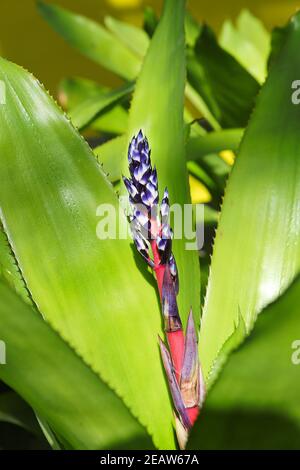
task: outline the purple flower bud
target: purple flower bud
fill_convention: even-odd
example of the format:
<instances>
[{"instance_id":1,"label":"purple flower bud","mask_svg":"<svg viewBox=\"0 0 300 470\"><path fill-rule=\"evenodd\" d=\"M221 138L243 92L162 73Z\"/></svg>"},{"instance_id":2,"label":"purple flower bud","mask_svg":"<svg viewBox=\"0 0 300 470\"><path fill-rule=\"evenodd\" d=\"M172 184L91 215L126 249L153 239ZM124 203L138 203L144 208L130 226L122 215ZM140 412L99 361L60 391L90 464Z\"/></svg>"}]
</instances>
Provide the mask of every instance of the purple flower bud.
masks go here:
<instances>
[{"instance_id":1,"label":"purple flower bud","mask_svg":"<svg viewBox=\"0 0 300 470\"><path fill-rule=\"evenodd\" d=\"M149 180L152 184L154 186L157 188L158 183L157 176L157 171L155 167L153 168L155 169L153 169L151 174L149 178Z\"/></svg>"},{"instance_id":2,"label":"purple flower bud","mask_svg":"<svg viewBox=\"0 0 300 470\"><path fill-rule=\"evenodd\" d=\"M135 186L131 180L123 176L123 180L129 194L133 199L137 196L138 192L137 188Z\"/></svg>"},{"instance_id":3,"label":"purple flower bud","mask_svg":"<svg viewBox=\"0 0 300 470\"><path fill-rule=\"evenodd\" d=\"M142 130L140 129L136 138L137 145L144 140L144 136Z\"/></svg>"},{"instance_id":4,"label":"purple flower bud","mask_svg":"<svg viewBox=\"0 0 300 470\"><path fill-rule=\"evenodd\" d=\"M142 201L149 209L153 204L157 204L158 202L158 192L156 187L149 182L146 186L144 191L142 191L141 196Z\"/></svg>"},{"instance_id":5,"label":"purple flower bud","mask_svg":"<svg viewBox=\"0 0 300 470\"><path fill-rule=\"evenodd\" d=\"M144 185L148 182L150 173L151 173L151 169L148 164L143 163L141 163L135 167L133 171L133 175L132 175L135 181L139 183Z\"/></svg>"},{"instance_id":6,"label":"purple flower bud","mask_svg":"<svg viewBox=\"0 0 300 470\"><path fill-rule=\"evenodd\" d=\"M157 175L156 168L152 169L150 155L150 151L148 141L141 130L140 130L137 136L133 137L129 145L128 151L129 169L132 179L130 180L135 189L125 180L124 181L132 201L142 203L146 205L149 211L152 205L158 203L158 198Z\"/></svg>"},{"instance_id":7,"label":"purple flower bud","mask_svg":"<svg viewBox=\"0 0 300 470\"><path fill-rule=\"evenodd\" d=\"M172 253L171 253L169 261L170 272L171 272L172 277L176 277L178 274L178 272L176 262L174 257Z\"/></svg>"},{"instance_id":8,"label":"purple flower bud","mask_svg":"<svg viewBox=\"0 0 300 470\"><path fill-rule=\"evenodd\" d=\"M132 156L135 144L135 139L133 138L129 144L128 149L128 160L129 164L131 164L133 159L133 157Z\"/></svg>"},{"instance_id":9,"label":"purple flower bud","mask_svg":"<svg viewBox=\"0 0 300 470\"><path fill-rule=\"evenodd\" d=\"M177 295L179 291L179 281L177 265L174 257L172 253L171 254L169 258L169 266L171 275L173 279L175 291Z\"/></svg>"},{"instance_id":10,"label":"purple flower bud","mask_svg":"<svg viewBox=\"0 0 300 470\"><path fill-rule=\"evenodd\" d=\"M138 251L147 262L153 269L154 265L154 264L152 260L150 259L149 254L149 246L147 242L142 236L139 232L133 232L134 240L135 245Z\"/></svg>"},{"instance_id":11,"label":"purple flower bud","mask_svg":"<svg viewBox=\"0 0 300 470\"><path fill-rule=\"evenodd\" d=\"M163 203L167 203L165 204L169 205L169 195L167 187L166 187L164 191L162 202Z\"/></svg>"},{"instance_id":12,"label":"purple flower bud","mask_svg":"<svg viewBox=\"0 0 300 470\"><path fill-rule=\"evenodd\" d=\"M147 214L146 214L142 211L135 209L134 210L135 229L140 232L143 237L144 238L148 241L150 237L149 236L150 231L151 227L151 223L149 219Z\"/></svg>"},{"instance_id":13,"label":"purple flower bud","mask_svg":"<svg viewBox=\"0 0 300 470\"><path fill-rule=\"evenodd\" d=\"M149 165L150 161L149 154L145 149L142 149L140 153L140 159L141 163L143 163Z\"/></svg>"},{"instance_id":14,"label":"purple flower bud","mask_svg":"<svg viewBox=\"0 0 300 470\"><path fill-rule=\"evenodd\" d=\"M168 240L159 236L158 237L157 235L156 240L157 247L160 252L164 252L166 249L169 242Z\"/></svg>"},{"instance_id":15,"label":"purple flower bud","mask_svg":"<svg viewBox=\"0 0 300 470\"><path fill-rule=\"evenodd\" d=\"M163 198L161 203L160 210L161 220L162 224L167 224L168 222L170 210L169 203L169 197L167 188L166 187L164 193Z\"/></svg>"},{"instance_id":16,"label":"purple flower bud","mask_svg":"<svg viewBox=\"0 0 300 470\"><path fill-rule=\"evenodd\" d=\"M149 222L148 215L141 211L142 210L134 210L134 215L137 220L141 226L146 226Z\"/></svg>"},{"instance_id":17,"label":"purple flower bud","mask_svg":"<svg viewBox=\"0 0 300 470\"><path fill-rule=\"evenodd\" d=\"M164 224L162 227L162 238L165 239L169 240L173 238L173 232L169 224Z\"/></svg>"},{"instance_id":18,"label":"purple flower bud","mask_svg":"<svg viewBox=\"0 0 300 470\"><path fill-rule=\"evenodd\" d=\"M141 162L140 153L138 149L134 147L132 150L132 161L136 163L140 163Z\"/></svg>"}]
</instances>

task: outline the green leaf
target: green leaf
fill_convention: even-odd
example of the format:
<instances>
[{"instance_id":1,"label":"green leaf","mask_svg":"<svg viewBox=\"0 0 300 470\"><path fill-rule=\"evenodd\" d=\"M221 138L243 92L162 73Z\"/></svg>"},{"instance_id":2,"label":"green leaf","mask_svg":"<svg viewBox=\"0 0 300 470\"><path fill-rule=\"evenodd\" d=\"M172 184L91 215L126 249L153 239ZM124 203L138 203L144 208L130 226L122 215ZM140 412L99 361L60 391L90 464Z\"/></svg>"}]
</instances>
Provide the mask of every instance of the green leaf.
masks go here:
<instances>
[{"instance_id":1,"label":"green leaf","mask_svg":"<svg viewBox=\"0 0 300 470\"><path fill-rule=\"evenodd\" d=\"M144 10L144 29L150 38L151 37L152 37L158 24L158 19L155 12L152 7L148 6L146 6Z\"/></svg>"},{"instance_id":2,"label":"green leaf","mask_svg":"<svg viewBox=\"0 0 300 470\"><path fill-rule=\"evenodd\" d=\"M58 6L38 1L38 10L43 17L57 33L58 33L73 47L92 60L125 79L132 80L137 76L140 68L140 60L113 35L102 26L94 21L80 15L75 14Z\"/></svg>"},{"instance_id":3,"label":"green leaf","mask_svg":"<svg viewBox=\"0 0 300 470\"><path fill-rule=\"evenodd\" d=\"M118 214L119 208L118 201L111 185L106 179L93 154L86 143L34 78L19 67L0 58L0 79L5 83L7 104L0 107L0 152L3 157L0 161L0 196L1 218L11 246L33 299L42 314L79 353L84 359L124 400L126 404L147 428L157 447L174 448L174 438L171 424L173 420L171 405L157 347L157 333L161 333L161 316L155 290L151 284L152 276L139 270L143 263L139 258L135 259L129 239L115 238L98 239L97 234L97 224L108 216L107 212L100 218L96 211L100 204L105 204ZM119 223L127 229L127 221L121 210ZM38 225L38 230L32 230Z\"/></svg>"},{"instance_id":4,"label":"green leaf","mask_svg":"<svg viewBox=\"0 0 300 470\"><path fill-rule=\"evenodd\" d=\"M224 191L225 185L229 174L231 170L231 166L222 159L217 153L223 150L231 150L237 152L244 129L227 129L224 130L212 132L202 136L192 137L187 141L187 158L189 161L189 165L197 163L211 180L212 179L215 187L210 186L209 189L222 195Z\"/></svg>"},{"instance_id":5,"label":"green leaf","mask_svg":"<svg viewBox=\"0 0 300 470\"><path fill-rule=\"evenodd\" d=\"M197 21L192 15L189 11L186 11L185 20L185 26L186 42L188 46L193 47L195 47L194 46L199 35L201 31L202 25L197 22Z\"/></svg>"},{"instance_id":6,"label":"green leaf","mask_svg":"<svg viewBox=\"0 0 300 470\"><path fill-rule=\"evenodd\" d=\"M142 58L146 54L149 44L149 39L145 31L135 26L130 24L116 19L110 16L104 17L104 22L107 28L122 42L138 56Z\"/></svg>"},{"instance_id":7,"label":"green leaf","mask_svg":"<svg viewBox=\"0 0 300 470\"><path fill-rule=\"evenodd\" d=\"M126 97L131 93L134 87L133 83L129 83L117 89L107 92L99 92L88 98L70 110L69 114L71 119L73 123L77 128L81 129L85 127L98 116L103 111L119 102Z\"/></svg>"},{"instance_id":8,"label":"green leaf","mask_svg":"<svg viewBox=\"0 0 300 470\"><path fill-rule=\"evenodd\" d=\"M202 169L202 170L213 183L213 184L207 187L216 194L214 196L219 196L223 195L227 179L230 172L231 168L218 154L209 154L204 156L197 163L192 161L188 162L188 169L195 168L196 165Z\"/></svg>"},{"instance_id":9,"label":"green leaf","mask_svg":"<svg viewBox=\"0 0 300 470\"><path fill-rule=\"evenodd\" d=\"M228 150L237 151L242 137L245 129L227 129L208 133L204 136L192 137L187 141L187 160L194 160L200 162L202 161L202 157L209 154L218 153L224 150Z\"/></svg>"},{"instance_id":10,"label":"green leaf","mask_svg":"<svg viewBox=\"0 0 300 470\"><path fill-rule=\"evenodd\" d=\"M197 91L202 98L214 117L222 127L243 127L247 124L249 117L254 105L254 101L259 89L259 85L255 79L229 54L219 46L213 33L207 26L203 26L199 37L196 43L194 51L189 50L187 67L188 73L188 79L193 88Z\"/></svg>"},{"instance_id":11,"label":"green leaf","mask_svg":"<svg viewBox=\"0 0 300 470\"><path fill-rule=\"evenodd\" d=\"M31 408L13 391L9 391L0 394L0 421L2 421L17 425L39 436L42 434L40 430L35 416Z\"/></svg>"},{"instance_id":12,"label":"green leaf","mask_svg":"<svg viewBox=\"0 0 300 470\"><path fill-rule=\"evenodd\" d=\"M263 83L267 74L267 61L270 51L270 35L261 21L253 15L247 10L242 10L237 19L236 28L233 24L231 20L226 20L223 25L220 33L219 42L222 47L240 62L259 83Z\"/></svg>"},{"instance_id":13,"label":"green leaf","mask_svg":"<svg viewBox=\"0 0 300 470\"><path fill-rule=\"evenodd\" d=\"M248 331L263 307L278 297L281 293L292 281L300 266L300 226L299 222L300 174L300 150L298 137L300 117L300 108L291 102L291 83L300 71L300 62L298 50L300 38L300 18L297 14L291 21L284 45L259 96L257 105L245 134L233 169L229 178L214 246L209 282L203 313L200 346L200 355L206 377L223 344L232 333L240 311Z\"/></svg>"},{"instance_id":14,"label":"green leaf","mask_svg":"<svg viewBox=\"0 0 300 470\"><path fill-rule=\"evenodd\" d=\"M126 150L127 141L125 136L119 136L97 147L94 151L96 155L98 160L103 166L104 171L111 182L115 182L121 179L121 171L124 154Z\"/></svg>"},{"instance_id":15,"label":"green leaf","mask_svg":"<svg viewBox=\"0 0 300 470\"><path fill-rule=\"evenodd\" d=\"M100 25L84 17L72 13L57 6L44 3L40 1L38 3L39 10L42 15L55 30L64 37L67 42L88 57L109 70L126 79L130 80L134 80L137 76L141 66L141 59L147 50L149 43L148 38L144 35L142 30L139 30L131 25L122 22L120 26L118 21L112 18L107 20L109 28L114 30L114 35L109 32ZM195 107L200 109L205 108L197 92L187 85L187 95ZM127 47L129 43L138 54L134 53ZM133 36L139 36L138 40L133 41Z\"/></svg>"},{"instance_id":16,"label":"green leaf","mask_svg":"<svg viewBox=\"0 0 300 470\"><path fill-rule=\"evenodd\" d=\"M89 98L95 97L99 96L101 92L109 92L109 89L101 86L95 82L90 80L77 77L73 78L65 79L60 82L58 95L59 97L59 101L65 110L71 110L82 102ZM107 108L101 113L100 117L96 118L91 124L91 128L100 131L116 134L122 134L126 131L128 122L128 113L121 105L115 105L111 108Z\"/></svg>"},{"instance_id":17,"label":"green leaf","mask_svg":"<svg viewBox=\"0 0 300 470\"><path fill-rule=\"evenodd\" d=\"M209 391L212 386L217 379L219 375L227 361L230 354L242 344L244 340L247 333L246 327L242 316L240 314L233 333L231 335L225 342L222 347L211 369L206 383L207 391Z\"/></svg>"},{"instance_id":18,"label":"green leaf","mask_svg":"<svg viewBox=\"0 0 300 470\"><path fill-rule=\"evenodd\" d=\"M187 164L188 172L204 184L210 192L214 194L218 192L218 188L216 183L207 172L203 167L192 161L189 161Z\"/></svg>"},{"instance_id":19,"label":"green leaf","mask_svg":"<svg viewBox=\"0 0 300 470\"><path fill-rule=\"evenodd\" d=\"M230 449L299 449L300 429L300 408L299 397L300 391L299 370L300 346L299 323L300 284L299 277L282 297L268 307L259 317L254 330L249 338L238 351L232 354L219 379L208 396L203 413L192 432L188 448L197 449L225 448Z\"/></svg>"},{"instance_id":20,"label":"green leaf","mask_svg":"<svg viewBox=\"0 0 300 470\"><path fill-rule=\"evenodd\" d=\"M275 61L281 49L285 42L285 38L289 28L289 24L286 25L281 27L276 27L272 30L271 39L271 51L268 59L268 63L267 65L269 70L274 61Z\"/></svg>"},{"instance_id":21,"label":"green leaf","mask_svg":"<svg viewBox=\"0 0 300 470\"><path fill-rule=\"evenodd\" d=\"M11 288L13 288L24 301L30 304L31 300L22 276L16 261L15 256L10 246L6 235L0 221L0 274L2 279L6 281Z\"/></svg>"},{"instance_id":22,"label":"green leaf","mask_svg":"<svg viewBox=\"0 0 300 470\"><path fill-rule=\"evenodd\" d=\"M127 448L131 439L135 439L138 446L138 439L144 439L143 445L152 446L144 430L131 415L122 402L77 355L49 326L43 319L6 286L0 282L0 307L1 339L5 341L8 359L6 365L0 368L0 377L13 388L39 413L43 416L55 431L69 441L72 446L77 449L95 449L119 447Z\"/></svg>"},{"instance_id":23,"label":"green leaf","mask_svg":"<svg viewBox=\"0 0 300 470\"><path fill-rule=\"evenodd\" d=\"M185 51L184 32L185 0L178 0L175 9L173 0L166 0L160 22L153 37L140 74L137 82L129 115L129 126L127 143L141 128L150 142L152 163L157 166L160 194L167 185L169 191L171 204L176 203L182 205L190 202L184 143L185 135L183 116L185 76ZM179 304L180 312L184 322L192 305L197 323L199 323L200 295L200 274L197 252L185 250L185 239L175 239L173 244L176 261L178 265L180 281ZM124 154L124 174L128 172L127 156Z\"/></svg>"}]
</instances>

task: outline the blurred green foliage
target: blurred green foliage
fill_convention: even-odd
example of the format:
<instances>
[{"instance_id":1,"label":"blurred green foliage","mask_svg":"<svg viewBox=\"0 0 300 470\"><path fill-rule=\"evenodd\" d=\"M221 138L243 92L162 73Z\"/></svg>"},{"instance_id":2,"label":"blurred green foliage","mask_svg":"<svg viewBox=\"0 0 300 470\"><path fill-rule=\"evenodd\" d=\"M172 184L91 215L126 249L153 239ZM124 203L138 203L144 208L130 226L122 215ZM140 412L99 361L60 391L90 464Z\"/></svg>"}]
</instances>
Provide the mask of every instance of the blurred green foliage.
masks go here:
<instances>
[{"instance_id":1,"label":"blurred green foliage","mask_svg":"<svg viewBox=\"0 0 300 470\"><path fill-rule=\"evenodd\" d=\"M103 68L98 67L84 57L69 48L67 44L46 25L37 12L35 0L1 0L0 11L0 51L2 55L15 62L24 66L38 77L52 93L56 93L58 84L61 78L66 76L84 76L98 81L101 77L101 83L108 86L115 86L121 83L118 78ZM219 30L226 19L235 19L242 8L247 8L264 22L269 29L278 24L283 25L295 11L299 4L298 0L217 0L213 2L209 0L189 0L189 7L196 19L205 21L215 29ZM153 6L158 14L161 10L162 0L131 0L71 0L50 1L99 21L103 22L104 16L109 15L114 16L137 25L142 25L143 9L147 4Z\"/></svg>"}]
</instances>

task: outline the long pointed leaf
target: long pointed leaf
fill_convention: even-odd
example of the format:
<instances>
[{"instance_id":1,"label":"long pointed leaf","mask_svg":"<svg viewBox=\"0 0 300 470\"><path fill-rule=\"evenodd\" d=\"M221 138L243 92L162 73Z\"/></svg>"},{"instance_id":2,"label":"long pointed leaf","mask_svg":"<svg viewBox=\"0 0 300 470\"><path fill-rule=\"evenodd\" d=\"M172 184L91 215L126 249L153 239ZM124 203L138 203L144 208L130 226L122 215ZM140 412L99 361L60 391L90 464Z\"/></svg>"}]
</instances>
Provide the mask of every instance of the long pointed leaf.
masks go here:
<instances>
[{"instance_id":1,"label":"long pointed leaf","mask_svg":"<svg viewBox=\"0 0 300 470\"><path fill-rule=\"evenodd\" d=\"M116 104L131 93L134 87L135 86L131 83L117 89L107 92L101 92L97 95L94 94L90 97L83 101L75 107L69 112L70 117L74 125L80 129L84 128L102 112L106 109L115 104Z\"/></svg>"},{"instance_id":2,"label":"long pointed leaf","mask_svg":"<svg viewBox=\"0 0 300 470\"><path fill-rule=\"evenodd\" d=\"M75 14L58 6L38 1L38 8L41 14L44 18L69 44L94 61L126 79L131 80L135 78L139 71L140 65L139 59L113 35L102 26L94 21L80 15Z\"/></svg>"},{"instance_id":3,"label":"long pointed leaf","mask_svg":"<svg viewBox=\"0 0 300 470\"><path fill-rule=\"evenodd\" d=\"M87 145L35 79L21 68L0 59L0 78L6 85L7 104L0 107L0 150L2 157L0 161L0 198L1 214L8 237L30 292L40 311L86 360L120 395L153 436L156 446L169 448L175 445L171 426L172 412L157 348L156 335L161 329L160 313L154 289L143 277L134 260L129 240L116 238L98 239L96 229L101 218L96 213L99 204L106 204L118 213L118 202L112 187L108 182ZM126 220L121 211L121 219L126 226Z\"/></svg>"},{"instance_id":4,"label":"long pointed leaf","mask_svg":"<svg viewBox=\"0 0 300 470\"><path fill-rule=\"evenodd\" d=\"M192 433L188 448L199 449L299 449L300 443L300 405L299 400L300 388L299 371L300 345L299 324L300 280L298 279L278 300L265 309L259 318L251 335L237 352L233 353L208 397L203 414L199 419Z\"/></svg>"},{"instance_id":5,"label":"long pointed leaf","mask_svg":"<svg viewBox=\"0 0 300 470\"><path fill-rule=\"evenodd\" d=\"M90 449L109 448L127 446L130 439L136 439L137 446L140 438L145 440L144 445L151 445L144 430L130 414L122 402L107 385L103 383L91 369L87 367L77 355L43 320L40 316L24 303L4 284L0 282L0 310L1 338L6 344L8 360L6 365L0 368L0 377L20 394L36 410L44 416L56 432L68 440L73 447L79 449Z\"/></svg>"},{"instance_id":6,"label":"long pointed leaf","mask_svg":"<svg viewBox=\"0 0 300 470\"><path fill-rule=\"evenodd\" d=\"M78 77L65 79L60 82L58 95L60 104L71 114L73 108L77 107L81 103L89 98L95 97L95 99L98 99L101 93L110 91L110 90L101 86L95 82ZM114 134L121 134L125 132L127 128L128 118L128 112L120 105L115 105L111 108L106 108L99 117L94 120L91 124L92 128L97 130Z\"/></svg>"},{"instance_id":7,"label":"long pointed leaf","mask_svg":"<svg viewBox=\"0 0 300 470\"><path fill-rule=\"evenodd\" d=\"M194 51L188 54L188 78L190 83L203 99L215 118L222 127L242 127L246 126L251 112L254 106L254 101L259 90L259 84L234 58L219 46L213 32L206 26L202 28L201 33L196 43Z\"/></svg>"},{"instance_id":8,"label":"long pointed leaf","mask_svg":"<svg viewBox=\"0 0 300 470\"><path fill-rule=\"evenodd\" d=\"M217 153L223 150L228 150L237 151L242 137L244 132L244 129L227 129L225 130L217 131L209 133L203 136L195 137L190 138L187 143L187 159L201 162L201 157L210 154Z\"/></svg>"},{"instance_id":9,"label":"long pointed leaf","mask_svg":"<svg viewBox=\"0 0 300 470\"><path fill-rule=\"evenodd\" d=\"M136 86L129 116L129 125L128 140L141 129L148 138L152 150L151 157L153 162L157 167L159 184L161 193L166 185L169 191L171 204L178 203L182 205L190 202L184 143L184 134L183 111L185 76L185 57L184 34L185 0L178 0L175 8L173 0L166 0L161 20L154 34L139 77ZM186 251L185 246L185 240L174 240L174 251L179 270L180 284L179 301L180 313L185 322L191 305L199 323L200 294L200 272L198 264L198 256L196 251ZM127 162L127 157L123 167L126 172Z\"/></svg>"},{"instance_id":10,"label":"long pointed leaf","mask_svg":"<svg viewBox=\"0 0 300 470\"><path fill-rule=\"evenodd\" d=\"M130 49L139 56L143 58L146 53L149 45L149 39L145 31L131 24L120 21L115 18L108 16L104 20L106 27L122 42Z\"/></svg>"},{"instance_id":11,"label":"long pointed leaf","mask_svg":"<svg viewBox=\"0 0 300 470\"><path fill-rule=\"evenodd\" d=\"M242 10L238 17L236 26L229 20L225 21L222 27L219 40L220 45L232 55L261 83L265 80L267 71L267 61L270 51L270 35L261 21L250 13L248 10Z\"/></svg>"},{"instance_id":12,"label":"long pointed leaf","mask_svg":"<svg viewBox=\"0 0 300 470\"><path fill-rule=\"evenodd\" d=\"M105 143L94 149L94 153L95 153L99 161L103 166L104 171L106 172L108 177L111 182L115 182L120 180L122 168L123 158L126 148L126 136L119 136Z\"/></svg>"},{"instance_id":13,"label":"long pointed leaf","mask_svg":"<svg viewBox=\"0 0 300 470\"><path fill-rule=\"evenodd\" d=\"M25 302L31 303L30 297L15 258L6 235L4 232L1 222L0 225L0 274L3 279L16 291Z\"/></svg>"},{"instance_id":14,"label":"long pointed leaf","mask_svg":"<svg viewBox=\"0 0 300 470\"><path fill-rule=\"evenodd\" d=\"M17 425L39 436L41 435L41 431L38 425L38 423L33 411L14 391L9 391L0 394L0 421L2 421Z\"/></svg>"},{"instance_id":15,"label":"long pointed leaf","mask_svg":"<svg viewBox=\"0 0 300 470\"><path fill-rule=\"evenodd\" d=\"M271 70L268 78L259 96L257 105L244 138L226 190L219 226L217 232L206 299L203 313L200 346L200 350L206 377L221 347L232 332L240 311L248 330L250 328L258 313L265 305L277 298L292 280L300 267L300 225L299 210L300 188L300 152L299 139L300 107L293 104L291 98L291 83L300 71L299 47L300 39L300 16L296 15L291 22L286 37L286 42Z\"/></svg>"}]
</instances>

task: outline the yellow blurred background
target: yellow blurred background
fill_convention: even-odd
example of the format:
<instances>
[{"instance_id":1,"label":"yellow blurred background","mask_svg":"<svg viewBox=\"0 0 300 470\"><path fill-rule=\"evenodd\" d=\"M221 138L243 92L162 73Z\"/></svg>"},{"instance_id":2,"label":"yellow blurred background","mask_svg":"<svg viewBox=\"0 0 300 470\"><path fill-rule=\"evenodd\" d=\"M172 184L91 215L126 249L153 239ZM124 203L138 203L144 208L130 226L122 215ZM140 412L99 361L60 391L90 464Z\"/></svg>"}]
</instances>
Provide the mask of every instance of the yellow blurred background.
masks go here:
<instances>
[{"instance_id":1,"label":"yellow blurred background","mask_svg":"<svg viewBox=\"0 0 300 470\"><path fill-rule=\"evenodd\" d=\"M66 44L44 21L37 12L35 0L0 0L0 51L3 56L25 67L36 75L52 93L56 93L58 81L63 77L70 76L82 76L96 80L105 85L118 85L118 79L97 65L86 59ZM300 6L300 0L189 0L188 5L190 10L198 20L204 20L218 31L223 21L228 18L234 19L242 8L247 8L264 22L269 30L276 25L282 25ZM159 14L162 4L162 0L49 0L49 3L55 3L101 22L104 16L109 14L139 25L143 23L143 8L147 5L151 5Z\"/></svg>"}]
</instances>

